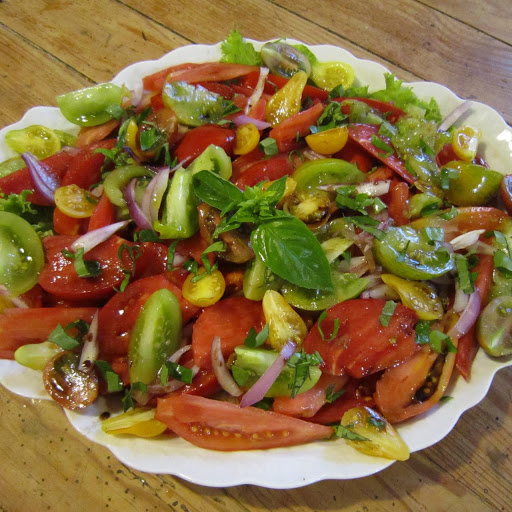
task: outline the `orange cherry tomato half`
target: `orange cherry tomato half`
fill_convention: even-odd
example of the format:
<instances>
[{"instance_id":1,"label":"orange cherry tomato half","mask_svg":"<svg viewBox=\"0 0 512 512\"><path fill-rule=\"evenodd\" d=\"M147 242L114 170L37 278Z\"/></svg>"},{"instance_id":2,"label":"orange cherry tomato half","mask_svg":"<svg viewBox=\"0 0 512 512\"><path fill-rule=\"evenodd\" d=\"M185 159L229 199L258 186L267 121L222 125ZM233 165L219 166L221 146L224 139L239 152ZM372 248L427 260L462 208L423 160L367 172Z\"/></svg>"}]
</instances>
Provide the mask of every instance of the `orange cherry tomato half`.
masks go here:
<instances>
[{"instance_id":1,"label":"orange cherry tomato half","mask_svg":"<svg viewBox=\"0 0 512 512\"><path fill-rule=\"evenodd\" d=\"M236 155L244 155L250 152L256 148L260 140L260 135L258 130L255 125L251 123L247 123L238 127L235 134L235 144L233 152Z\"/></svg>"}]
</instances>

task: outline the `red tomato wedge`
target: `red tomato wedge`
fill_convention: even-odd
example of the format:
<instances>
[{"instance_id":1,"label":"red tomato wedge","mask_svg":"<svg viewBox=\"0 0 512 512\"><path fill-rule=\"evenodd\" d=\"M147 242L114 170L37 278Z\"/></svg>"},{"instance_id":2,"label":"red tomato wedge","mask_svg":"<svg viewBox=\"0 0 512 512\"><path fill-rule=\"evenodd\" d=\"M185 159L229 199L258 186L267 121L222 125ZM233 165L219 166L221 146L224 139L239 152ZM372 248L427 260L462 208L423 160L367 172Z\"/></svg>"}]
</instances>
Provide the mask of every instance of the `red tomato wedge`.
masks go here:
<instances>
[{"instance_id":1,"label":"red tomato wedge","mask_svg":"<svg viewBox=\"0 0 512 512\"><path fill-rule=\"evenodd\" d=\"M143 78L143 86L145 90L157 92L162 91L164 85L169 74L182 70L187 70L199 66L199 64L191 63L186 63L182 64L169 67L154 73Z\"/></svg>"},{"instance_id":2,"label":"red tomato wedge","mask_svg":"<svg viewBox=\"0 0 512 512\"><path fill-rule=\"evenodd\" d=\"M325 363L324 372L335 375L342 375L346 373L356 378L360 378L406 360L417 350L414 327L417 321L417 315L413 310L398 303L387 327L381 325L380 317L386 301L377 299L355 299L340 303L327 310L327 317L321 323L321 328L326 339L323 339L316 322L304 341L304 350L309 353L319 352ZM339 328L331 341L327 341L335 331L334 322L336 318L339 322Z\"/></svg>"},{"instance_id":3,"label":"red tomato wedge","mask_svg":"<svg viewBox=\"0 0 512 512\"><path fill-rule=\"evenodd\" d=\"M12 359L16 349L21 346L28 343L35 343L46 341L51 333L59 324L64 327L70 323L80 319L90 322L96 310L95 308L82 307L78 308L13 308L5 309L0 316L0 357Z\"/></svg>"},{"instance_id":4,"label":"red tomato wedge","mask_svg":"<svg viewBox=\"0 0 512 512\"><path fill-rule=\"evenodd\" d=\"M388 208L389 214L394 221L396 225L400 226L408 223L410 219L408 215L408 203L410 195L409 186L405 182L394 180L391 183L390 190L388 196Z\"/></svg>"},{"instance_id":5,"label":"red tomato wedge","mask_svg":"<svg viewBox=\"0 0 512 512\"><path fill-rule=\"evenodd\" d=\"M255 70L259 72L258 67L241 64L214 62L209 63L203 63L187 69L175 70L167 74L166 82L179 81L184 81L191 84L196 84L200 82L220 82L234 79L246 75Z\"/></svg>"},{"instance_id":6,"label":"red tomato wedge","mask_svg":"<svg viewBox=\"0 0 512 512\"><path fill-rule=\"evenodd\" d=\"M194 325L192 339L192 349L195 363L201 368L212 369L211 356L211 347L213 338L218 335L221 339L221 346L223 355L226 359L233 351L235 347L243 344L251 328L260 331L265 322L261 303L252 301L243 297L232 297L221 300L210 307L205 308Z\"/></svg>"},{"instance_id":7,"label":"red tomato wedge","mask_svg":"<svg viewBox=\"0 0 512 512\"><path fill-rule=\"evenodd\" d=\"M76 237L62 236L51 236L44 239L44 244L47 261L39 277L39 283L43 289L57 297L70 300L89 300L106 299L115 293L115 288L119 287L125 276L122 268L131 269L131 262L124 255L121 266L118 254L119 249L123 244L134 245L119 237L113 236L87 253L84 257L85 260L94 260L99 262L101 267L101 273L98 277L83 278L78 276L74 266L74 261L65 257L61 251L65 249L69 250Z\"/></svg>"},{"instance_id":8,"label":"red tomato wedge","mask_svg":"<svg viewBox=\"0 0 512 512\"><path fill-rule=\"evenodd\" d=\"M327 374L323 374L313 388L292 398L283 396L275 397L272 408L274 412L290 416L308 418L314 416L327 402L327 393L329 389L332 393L340 391L348 380L348 376L336 376Z\"/></svg>"},{"instance_id":9,"label":"red tomato wedge","mask_svg":"<svg viewBox=\"0 0 512 512\"><path fill-rule=\"evenodd\" d=\"M376 147L372 141L373 137L376 137L382 140L385 144L389 146L389 139L382 136L378 135L379 130L379 126L363 124L353 124L349 126L349 137L378 159L394 170L400 177L410 184L413 184L416 180L405 167L404 163L394 151L390 156L386 156L386 152Z\"/></svg>"},{"instance_id":10,"label":"red tomato wedge","mask_svg":"<svg viewBox=\"0 0 512 512\"><path fill-rule=\"evenodd\" d=\"M247 186L253 186L262 181L274 181L284 176L289 175L293 172L294 167L287 154L281 154L257 162L253 164L240 174L235 183L239 188L243 189Z\"/></svg>"},{"instance_id":11,"label":"red tomato wedge","mask_svg":"<svg viewBox=\"0 0 512 512\"><path fill-rule=\"evenodd\" d=\"M296 144L297 133L302 137L310 133L310 126L315 124L325 108L322 103L318 103L308 109L298 113L290 117L282 122L270 131L269 137L274 138L276 141L280 151L288 151L295 148L289 146L292 144Z\"/></svg>"},{"instance_id":12,"label":"red tomato wedge","mask_svg":"<svg viewBox=\"0 0 512 512\"><path fill-rule=\"evenodd\" d=\"M301 444L316 440L329 438L333 433L332 427L315 424L276 413L251 407L243 408L231 403L217 401L202 397L185 394L158 400L155 418L164 423L179 436L195 445L209 449L224 451L263 449Z\"/></svg>"},{"instance_id":13,"label":"red tomato wedge","mask_svg":"<svg viewBox=\"0 0 512 512\"><path fill-rule=\"evenodd\" d=\"M13 193L19 194L24 190L30 190L35 191L26 198L35 204L39 205L50 206L49 201L38 192L35 188L27 168L24 168L0 178L0 191L7 195ZM63 150L45 159L41 160L47 167L50 174L54 176L56 181L60 182L63 177L66 173L78 150L71 151Z\"/></svg>"},{"instance_id":14,"label":"red tomato wedge","mask_svg":"<svg viewBox=\"0 0 512 512\"><path fill-rule=\"evenodd\" d=\"M333 156L335 157L356 165L363 173L369 173L379 160L376 159L356 142L354 140L348 139L346 145L337 153ZM367 179L372 180L373 173ZM388 177L383 179L390 179ZM393 174L391 171L390 176ZM390 171L392 170L386 167Z\"/></svg>"},{"instance_id":15,"label":"red tomato wedge","mask_svg":"<svg viewBox=\"0 0 512 512\"><path fill-rule=\"evenodd\" d=\"M235 138L235 133L233 130L216 125L203 125L187 132L177 147L175 154L179 162L187 160L184 166L186 167L210 145L213 144L224 149L229 156L232 156Z\"/></svg>"},{"instance_id":16,"label":"red tomato wedge","mask_svg":"<svg viewBox=\"0 0 512 512\"><path fill-rule=\"evenodd\" d=\"M113 223L115 216L115 211L114 206L111 202L106 193L103 193L92 215L89 220L88 231L90 231L101 228Z\"/></svg>"},{"instance_id":17,"label":"red tomato wedge","mask_svg":"<svg viewBox=\"0 0 512 512\"><path fill-rule=\"evenodd\" d=\"M101 354L109 359L114 357L127 355L131 331L144 304L151 294L160 289L166 288L172 292L179 300L182 313L183 325L187 323L198 313L199 308L191 304L182 297L181 290L162 275L156 275L135 281L129 284L123 292L116 293L101 309L99 314L98 337Z\"/></svg>"},{"instance_id":18,"label":"red tomato wedge","mask_svg":"<svg viewBox=\"0 0 512 512\"><path fill-rule=\"evenodd\" d=\"M62 235L67 235L71 236L80 234L82 232L82 228L86 225L87 221L86 219L82 219L74 218L70 217L61 211L56 207L53 212L53 224L54 230L57 234Z\"/></svg>"}]
</instances>

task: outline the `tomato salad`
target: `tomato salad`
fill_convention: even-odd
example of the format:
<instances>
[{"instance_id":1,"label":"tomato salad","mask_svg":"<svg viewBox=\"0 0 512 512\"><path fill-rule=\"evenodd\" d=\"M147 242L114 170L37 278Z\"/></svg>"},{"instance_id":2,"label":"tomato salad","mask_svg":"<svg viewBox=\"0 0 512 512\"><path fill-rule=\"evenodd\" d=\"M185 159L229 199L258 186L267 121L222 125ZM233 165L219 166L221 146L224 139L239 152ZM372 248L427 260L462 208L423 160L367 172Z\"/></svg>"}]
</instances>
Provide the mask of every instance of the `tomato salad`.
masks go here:
<instances>
[{"instance_id":1,"label":"tomato salad","mask_svg":"<svg viewBox=\"0 0 512 512\"><path fill-rule=\"evenodd\" d=\"M141 97L113 84L102 84L59 96L56 100L64 117L81 128L77 137L39 125L7 132L6 143L20 155L0 164L0 357L40 371L48 394L67 409L83 409L105 393L120 397L125 413L102 421L104 432L149 437L175 434L203 448L226 451L280 447L339 437L363 453L401 460L410 453L392 425L421 414L449 399L445 392L454 378L469 379L473 360L480 345L493 357L510 356L512 195L511 178L489 168L479 151L479 128L457 123L470 104L464 103L443 121L436 101L420 99L390 73L385 76L386 88L372 92L357 80L349 63L319 61L307 47L279 42L265 43L259 52L234 31L221 46L222 62L179 64L144 77Z\"/></svg>"}]
</instances>

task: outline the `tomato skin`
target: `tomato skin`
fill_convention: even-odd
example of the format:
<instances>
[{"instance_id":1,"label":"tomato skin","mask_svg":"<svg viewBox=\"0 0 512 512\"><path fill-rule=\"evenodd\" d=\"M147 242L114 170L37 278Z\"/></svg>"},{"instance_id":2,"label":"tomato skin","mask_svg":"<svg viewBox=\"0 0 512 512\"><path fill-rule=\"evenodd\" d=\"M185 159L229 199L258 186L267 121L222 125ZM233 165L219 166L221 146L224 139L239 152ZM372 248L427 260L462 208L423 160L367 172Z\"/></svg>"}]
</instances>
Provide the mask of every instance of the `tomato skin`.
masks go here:
<instances>
[{"instance_id":1,"label":"tomato skin","mask_svg":"<svg viewBox=\"0 0 512 512\"><path fill-rule=\"evenodd\" d=\"M4 310L0 317L0 357L12 359L17 348L28 343L34 343L46 341L51 332L60 324L64 327L71 322L81 319L90 322L96 310L95 308L82 307L76 308L37 308L9 308Z\"/></svg>"},{"instance_id":2,"label":"tomato skin","mask_svg":"<svg viewBox=\"0 0 512 512\"><path fill-rule=\"evenodd\" d=\"M13 193L19 194L24 190L31 190L34 192L28 196L27 199L37 205L49 206L51 203L35 189L27 167L24 168L0 178L0 191L7 195ZM57 183L61 180L67 171L73 159L75 154L70 151L63 150L45 159L41 160L48 168L49 172L54 176Z\"/></svg>"},{"instance_id":3,"label":"tomato skin","mask_svg":"<svg viewBox=\"0 0 512 512\"><path fill-rule=\"evenodd\" d=\"M194 325L192 337L192 350L195 363L201 368L212 369L211 354L211 348L213 337L217 335L221 336L221 348L223 356L227 359L236 346L242 345L251 327L259 332L265 323L261 302L254 302L244 297L231 297L221 300L212 306L205 308Z\"/></svg>"},{"instance_id":4,"label":"tomato skin","mask_svg":"<svg viewBox=\"0 0 512 512\"><path fill-rule=\"evenodd\" d=\"M352 97L350 98L333 98L333 101L340 102L347 100L354 100L359 101L365 103L375 110L381 113L386 115L386 120L393 124L406 114L403 110L389 103L370 98ZM350 107L346 113L343 108L344 113L348 114L350 110Z\"/></svg>"},{"instance_id":5,"label":"tomato skin","mask_svg":"<svg viewBox=\"0 0 512 512\"><path fill-rule=\"evenodd\" d=\"M39 283L44 290L60 298L71 300L89 300L106 299L115 293L114 287L118 288L123 280L125 275L121 267L118 252L121 245L125 243L130 244L121 238L114 236L96 247L87 253L84 258L99 261L102 271L101 276L90 278L80 278L76 272L73 261L64 257L62 253L63 248L69 250L76 237L60 236L54 237L47 237L44 241L45 250L47 261L39 277ZM130 262L124 257L122 267L130 269Z\"/></svg>"},{"instance_id":6,"label":"tomato skin","mask_svg":"<svg viewBox=\"0 0 512 512\"><path fill-rule=\"evenodd\" d=\"M162 275L157 275L137 280L129 284L124 291L116 294L101 308L99 315L99 324L98 336L100 348L100 354L107 359L126 356L128 352L131 331L144 304L151 294L160 289L166 288L172 292L179 300L182 313L183 326L200 310L186 301L182 296L180 289Z\"/></svg>"},{"instance_id":7,"label":"tomato skin","mask_svg":"<svg viewBox=\"0 0 512 512\"><path fill-rule=\"evenodd\" d=\"M178 435L191 443L204 448L223 451L262 449L300 444L315 440L329 438L333 432L332 427L318 425L269 411L265 411L253 407L241 408L237 405L192 395L184 394L158 400L155 418L164 423Z\"/></svg>"},{"instance_id":8,"label":"tomato skin","mask_svg":"<svg viewBox=\"0 0 512 512\"><path fill-rule=\"evenodd\" d=\"M362 172L367 173L375 166L376 159L372 157L369 153L353 140L350 137L343 149L334 155L332 157L341 159L356 165Z\"/></svg>"},{"instance_id":9,"label":"tomato skin","mask_svg":"<svg viewBox=\"0 0 512 512\"><path fill-rule=\"evenodd\" d=\"M177 147L175 154L179 162L189 158L184 167L188 165L211 144L218 146L224 149L230 157L233 153L235 138L235 132L230 129L215 125L202 125L187 132Z\"/></svg>"},{"instance_id":10,"label":"tomato skin","mask_svg":"<svg viewBox=\"0 0 512 512\"><path fill-rule=\"evenodd\" d=\"M404 182L396 180L393 180L391 184L388 199L388 208L389 214L394 220L396 225L400 226L409 223L408 210L408 203L410 195L409 186Z\"/></svg>"},{"instance_id":11,"label":"tomato skin","mask_svg":"<svg viewBox=\"0 0 512 512\"><path fill-rule=\"evenodd\" d=\"M247 186L253 186L262 181L272 181L280 178L284 176L289 175L293 172L294 168L287 155L277 155L255 163L246 169L238 178L235 183L238 187L243 189Z\"/></svg>"},{"instance_id":12,"label":"tomato skin","mask_svg":"<svg viewBox=\"0 0 512 512\"><path fill-rule=\"evenodd\" d=\"M190 84L196 84L202 82L220 82L235 79L254 71L260 72L258 67L241 64L218 62L208 62L192 66L188 69L174 70L167 74L166 81L184 81Z\"/></svg>"},{"instance_id":13,"label":"tomato skin","mask_svg":"<svg viewBox=\"0 0 512 512\"><path fill-rule=\"evenodd\" d=\"M379 319L385 304L385 300L373 299L355 299L340 303L327 310L327 318L322 322L321 327L327 340L334 330L334 319L339 319L339 329L333 341L322 340L317 322L313 327L304 341L304 350L309 353L319 352L325 363L324 371L333 375L342 375L346 373L356 378L360 378L403 361L412 355L417 349L414 327L417 321L416 312L398 303L387 327L382 326Z\"/></svg>"}]
</instances>

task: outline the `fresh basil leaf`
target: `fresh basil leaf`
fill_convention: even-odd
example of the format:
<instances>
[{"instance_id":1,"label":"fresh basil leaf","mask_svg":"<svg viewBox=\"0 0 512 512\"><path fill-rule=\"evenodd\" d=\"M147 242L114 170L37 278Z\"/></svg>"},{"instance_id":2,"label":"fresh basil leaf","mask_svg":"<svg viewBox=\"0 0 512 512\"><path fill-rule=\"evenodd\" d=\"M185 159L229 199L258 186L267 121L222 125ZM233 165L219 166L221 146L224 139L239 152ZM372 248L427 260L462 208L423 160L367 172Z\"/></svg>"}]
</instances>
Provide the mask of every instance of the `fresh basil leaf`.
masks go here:
<instances>
[{"instance_id":1,"label":"fresh basil leaf","mask_svg":"<svg viewBox=\"0 0 512 512\"><path fill-rule=\"evenodd\" d=\"M226 212L226 208L230 206L234 207L244 200L244 196L243 192L230 182L209 171L201 171L193 176L193 180L194 190L199 199L213 207Z\"/></svg>"},{"instance_id":2,"label":"fresh basil leaf","mask_svg":"<svg viewBox=\"0 0 512 512\"><path fill-rule=\"evenodd\" d=\"M385 303L381 315L379 316L379 320L380 324L384 327L388 327L393 314L395 310L397 305L394 301L390 300Z\"/></svg>"},{"instance_id":3,"label":"fresh basil leaf","mask_svg":"<svg viewBox=\"0 0 512 512\"><path fill-rule=\"evenodd\" d=\"M256 348L262 345L267 341L269 333L269 326L267 323L262 330L258 334L252 327L250 330L245 340L243 344L251 348Z\"/></svg>"},{"instance_id":4,"label":"fresh basil leaf","mask_svg":"<svg viewBox=\"0 0 512 512\"><path fill-rule=\"evenodd\" d=\"M124 388L122 381L117 373L113 369L110 364L103 360L96 360L95 364L100 371L104 378L107 384L107 388L108 392L116 392L120 391Z\"/></svg>"},{"instance_id":5,"label":"fresh basil leaf","mask_svg":"<svg viewBox=\"0 0 512 512\"><path fill-rule=\"evenodd\" d=\"M269 269L279 276L292 283L307 289L318 289L328 291L333 290L329 263L319 242L305 224L295 217L288 216L286 217L279 217L262 223L252 232L251 241L253 249Z\"/></svg>"},{"instance_id":6,"label":"fresh basil leaf","mask_svg":"<svg viewBox=\"0 0 512 512\"><path fill-rule=\"evenodd\" d=\"M453 343L448 335L438 330L434 330L430 332L429 338L431 349L438 353L443 353L450 352L457 353L457 348Z\"/></svg>"},{"instance_id":7,"label":"fresh basil leaf","mask_svg":"<svg viewBox=\"0 0 512 512\"><path fill-rule=\"evenodd\" d=\"M260 149L264 152L266 156L272 156L276 155L280 152L279 151L276 140L275 139L271 137L267 137L267 138L262 140L259 144Z\"/></svg>"},{"instance_id":8,"label":"fresh basil leaf","mask_svg":"<svg viewBox=\"0 0 512 512\"><path fill-rule=\"evenodd\" d=\"M469 265L466 257L461 254L454 254L454 259L457 271L457 275L459 286L464 293L469 294L474 292L474 279L472 279L472 275L469 270Z\"/></svg>"},{"instance_id":9,"label":"fresh basil leaf","mask_svg":"<svg viewBox=\"0 0 512 512\"><path fill-rule=\"evenodd\" d=\"M49 341L57 345L65 350L72 350L81 344L77 340L66 333L63 327L59 324L49 335L48 340Z\"/></svg>"}]
</instances>

